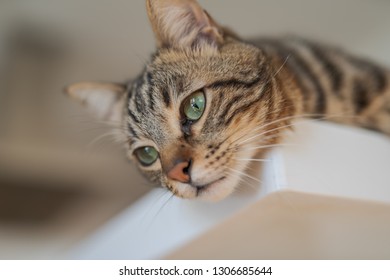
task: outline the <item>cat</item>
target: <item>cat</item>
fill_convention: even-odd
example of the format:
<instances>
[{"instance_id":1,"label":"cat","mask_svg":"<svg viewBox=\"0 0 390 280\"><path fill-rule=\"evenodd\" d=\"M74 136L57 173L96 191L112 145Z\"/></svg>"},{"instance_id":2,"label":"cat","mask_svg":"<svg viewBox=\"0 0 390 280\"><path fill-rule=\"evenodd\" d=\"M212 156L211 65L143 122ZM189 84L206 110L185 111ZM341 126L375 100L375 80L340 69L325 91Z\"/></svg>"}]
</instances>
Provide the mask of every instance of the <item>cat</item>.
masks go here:
<instances>
[{"instance_id":1,"label":"cat","mask_svg":"<svg viewBox=\"0 0 390 280\"><path fill-rule=\"evenodd\" d=\"M290 128L293 120L299 117L326 118L341 123L372 129L390 135L390 71L376 64L346 53L336 48L293 37L277 39L267 38L250 41L241 39L232 31L217 24L196 0L146 0L146 8L157 42L157 49L138 78L127 84L103 83L77 83L67 87L66 92L73 98L83 103L94 112L100 120L120 122L124 131L120 136L125 143L127 156L137 164L140 170L150 181L165 187L178 197L214 201L220 200L231 194L242 179L249 163L259 159L270 147L281 143L284 130Z\"/></svg>"}]
</instances>

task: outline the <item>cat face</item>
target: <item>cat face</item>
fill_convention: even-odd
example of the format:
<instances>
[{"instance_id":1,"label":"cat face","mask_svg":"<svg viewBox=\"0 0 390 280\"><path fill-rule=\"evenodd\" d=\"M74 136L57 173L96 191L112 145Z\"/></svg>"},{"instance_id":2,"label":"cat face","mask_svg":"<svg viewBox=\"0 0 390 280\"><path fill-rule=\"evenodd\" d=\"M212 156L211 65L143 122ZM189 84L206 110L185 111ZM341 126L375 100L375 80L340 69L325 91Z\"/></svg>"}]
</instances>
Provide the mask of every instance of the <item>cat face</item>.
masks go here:
<instances>
[{"instance_id":1,"label":"cat face","mask_svg":"<svg viewBox=\"0 0 390 280\"><path fill-rule=\"evenodd\" d=\"M252 157L255 151L256 140L241 144L255 128L262 124L261 114L265 115L267 111L256 105L268 99L272 87L268 77L263 55L256 49L233 41L223 45L218 51L191 51L176 49L164 49L157 54L141 76L133 83L127 102L126 121L132 140L127 154L139 164L140 169L148 177L160 182L176 195L187 198L195 198L218 199L232 192L240 179L240 174L246 166L243 159Z\"/></svg>"},{"instance_id":2,"label":"cat face","mask_svg":"<svg viewBox=\"0 0 390 280\"><path fill-rule=\"evenodd\" d=\"M111 86L104 85L106 94L102 90L103 84L77 84L68 88L68 92L88 105L93 105L103 118L114 120L119 119L127 133L121 136L126 140L127 155L138 165L141 172L152 181L165 187L177 196L185 198L198 198L208 200L219 200L232 193L244 176L245 169L250 160L257 152L256 146L268 145L276 141L277 132L267 133L273 126L267 125L279 116L277 108L278 96L267 58L259 49L244 43L225 33L195 1L156 1L147 1L148 14L157 38L158 50L139 77L127 87ZM100 100L96 100L97 92L100 92ZM107 98L100 102L102 95Z\"/></svg>"}]
</instances>

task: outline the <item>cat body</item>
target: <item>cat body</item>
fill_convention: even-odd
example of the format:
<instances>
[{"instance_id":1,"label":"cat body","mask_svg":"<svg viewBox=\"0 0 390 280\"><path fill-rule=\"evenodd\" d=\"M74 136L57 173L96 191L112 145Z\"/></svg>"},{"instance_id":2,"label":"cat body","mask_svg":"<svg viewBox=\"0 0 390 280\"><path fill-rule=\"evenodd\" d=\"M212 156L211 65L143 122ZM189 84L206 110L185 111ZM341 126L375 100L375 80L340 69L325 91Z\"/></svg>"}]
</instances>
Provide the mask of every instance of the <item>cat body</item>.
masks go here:
<instances>
[{"instance_id":1,"label":"cat body","mask_svg":"<svg viewBox=\"0 0 390 280\"><path fill-rule=\"evenodd\" d=\"M390 134L390 72L380 66L350 55L340 50L297 38L242 40L231 31L220 26L193 0L148 0L146 4L150 21L156 36L158 49L137 79L127 84L78 83L66 88L69 95L82 102L97 113L100 119L119 122L125 132L118 136L125 142L128 157L137 163L142 173L153 182L168 189L177 196L192 199L219 200L231 194L245 177L248 164L253 161L261 161L265 152L282 141L283 132L291 127L292 121L299 117L323 118L342 123L364 127Z\"/></svg>"},{"instance_id":2,"label":"cat body","mask_svg":"<svg viewBox=\"0 0 390 280\"><path fill-rule=\"evenodd\" d=\"M257 46L266 51L275 68L284 64L285 67L280 66L287 72L285 78L279 77L282 85L289 75L295 81L301 96L302 112L308 115L312 114L319 117L324 116L332 121L359 126L385 133L390 135L390 120L389 113L390 107L389 70L367 60L353 56L339 49L299 38L290 37L283 39L262 39L252 42Z\"/></svg>"}]
</instances>

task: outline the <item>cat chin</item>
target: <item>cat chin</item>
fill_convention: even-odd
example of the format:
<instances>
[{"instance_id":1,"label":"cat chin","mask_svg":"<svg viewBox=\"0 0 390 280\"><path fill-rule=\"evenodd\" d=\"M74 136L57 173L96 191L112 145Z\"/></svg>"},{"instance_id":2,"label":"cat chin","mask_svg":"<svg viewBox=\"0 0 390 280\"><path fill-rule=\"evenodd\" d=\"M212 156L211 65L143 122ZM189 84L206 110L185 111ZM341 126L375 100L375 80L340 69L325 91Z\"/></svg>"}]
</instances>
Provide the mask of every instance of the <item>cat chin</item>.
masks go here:
<instances>
[{"instance_id":1,"label":"cat chin","mask_svg":"<svg viewBox=\"0 0 390 280\"><path fill-rule=\"evenodd\" d=\"M223 180L214 183L201 190L196 198L198 200L206 201L211 202L216 202L220 201L224 199L234 192L235 188L235 186L227 183L225 180Z\"/></svg>"},{"instance_id":2,"label":"cat chin","mask_svg":"<svg viewBox=\"0 0 390 280\"><path fill-rule=\"evenodd\" d=\"M236 186L238 182L237 178L232 178L226 177L208 185L198 191L197 189L187 184L183 184L181 183L176 185L176 189L177 191L176 195L182 198L198 200L212 202L217 202L227 197L234 192Z\"/></svg>"}]
</instances>

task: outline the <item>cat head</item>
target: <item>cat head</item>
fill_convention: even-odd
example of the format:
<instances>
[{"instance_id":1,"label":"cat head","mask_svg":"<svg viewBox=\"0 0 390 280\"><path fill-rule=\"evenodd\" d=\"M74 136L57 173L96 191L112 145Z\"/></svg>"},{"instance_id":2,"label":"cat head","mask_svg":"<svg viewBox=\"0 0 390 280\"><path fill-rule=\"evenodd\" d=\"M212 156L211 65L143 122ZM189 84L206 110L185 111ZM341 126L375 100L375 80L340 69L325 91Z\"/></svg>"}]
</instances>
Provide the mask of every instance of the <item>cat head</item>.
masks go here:
<instances>
[{"instance_id":1,"label":"cat head","mask_svg":"<svg viewBox=\"0 0 390 280\"><path fill-rule=\"evenodd\" d=\"M185 198L198 198L206 200L220 200L233 192L241 180L245 179L245 170L249 162L259 151L255 148L260 145L268 145L277 139L277 131L268 133L272 126L267 125L280 116L276 105L278 96L268 58L261 50L236 38L230 31L219 26L195 0L147 0L146 4L149 18L157 40L157 50L138 78L126 85L94 83L81 83L72 85L66 89L68 94L82 102L96 113L101 120L120 121L125 132L121 137L126 140L127 154L150 180L168 189L177 196Z\"/></svg>"}]
</instances>

